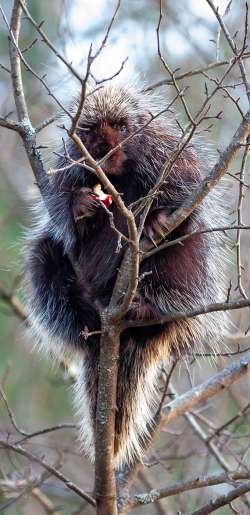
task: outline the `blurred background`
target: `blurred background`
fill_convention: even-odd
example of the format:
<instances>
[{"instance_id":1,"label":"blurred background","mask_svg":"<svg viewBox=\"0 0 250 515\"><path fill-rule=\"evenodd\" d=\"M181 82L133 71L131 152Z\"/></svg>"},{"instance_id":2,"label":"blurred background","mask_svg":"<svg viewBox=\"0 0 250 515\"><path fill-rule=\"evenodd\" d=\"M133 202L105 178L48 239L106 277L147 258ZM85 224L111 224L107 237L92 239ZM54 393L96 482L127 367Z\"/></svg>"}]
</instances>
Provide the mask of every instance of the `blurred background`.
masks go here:
<instances>
[{"instance_id":1,"label":"blurred background","mask_svg":"<svg viewBox=\"0 0 250 515\"><path fill-rule=\"evenodd\" d=\"M71 378L62 370L53 369L49 359L45 361L41 356L31 352L32 342L25 333L24 325L0 297L0 380L4 377L6 394L20 426L29 431L66 421L73 421L70 386ZM32 214L29 209L35 189L33 177L20 140L13 132L0 128L0 283L8 293L14 291L22 302L22 290L20 283L22 273L24 236L26 228L32 224ZM148 86L167 77L157 54L156 28L159 14L158 0L123 0L107 44L93 66L93 74L98 81L116 74L124 60L128 58L120 74L121 80L138 82ZM43 29L57 48L61 50L78 70L83 74L90 43L96 48L101 42L116 4L113 0L65 0L47 1L29 0L28 6L33 17L39 23L45 19ZM164 0L165 17L162 23L161 34L162 51L171 67L179 73L205 66L216 60L216 41L218 37L218 27L214 15L205 0ZM157 452L165 456L158 464L146 468L141 475L139 487L142 491L150 487L163 486L191 475L222 470L216 460L207 457L207 450L194 432L187 419L179 420L158 439ZM23 19L21 45L25 57L39 75L46 75L46 81L53 93L65 103L77 93L77 84L68 70L40 39L28 20ZM29 443L29 449L55 460L63 454L65 460L64 471L86 490L91 491L94 471L84 458L80 457L74 430L63 430L53 434L38 438ZM223 111L222 119L213 121L213 127L203 134L203 145L209 149L222 150L237 128L241 118L237 107L224 92L220 91L213 100L212 114ZM249 398L249 382L245 379L240 381L228 392L211 400L206 407L205 415L217 426L236 414ZM198 359L187 368L185 364L178 364L173 377L177 389L180 393L209 376L232 361L227 357L220 357L215 361L208 358ZM41 84L25 69L23 74L30 115L34 126L58 112L58 108ZM138 510L137 514L186 513L197 507L201 495L204 500L217 492L226 491L227 487L214 487L203 491L187 493ZM9 72L7 29L0 15L0 115L16 117ZM79 500L68 492L54 479L46 485L46 491L62 514L92 513L84 504L79 512ZM240 47L244 33L245 1L233 0L225 17L226 22ZM187 86L186 98L192 112L196 112L204 97L206 77L202 74L180 80L180 87ZM55 122L39 133L38 142L48 167L53 160L53 152L62 135ZM25 470L28 475L30 467L28 462L2 452L0 460L0 476L21 477ZM33 497L21 500L7 510L10 515L45 513L38 501ZM242 243L243 281L245 289L249 295L250 274L249 267L250 238L247 231L242 231ZM230 89L231 95L238 100L242 110L246 111L247 103L236 66L227 81L236 87ZM233 316L234 332L243 334L250 324L250 310L242 310ZM243 419L235 431L244 436L231 445L233 451L246 447L249 440L247 419ZM236 219L235 209L238 197L238 182L228 177L227 189L232 207L232 221ZM0 404L0 432L6 434L13 431L4 406ZM225 342L233 350L250 345L250 339L233 337ZM221 34L218 60L225 61L232 57L227 44ZM245 188L243 211L244 222L250 226L249 201L249 189ZM232 296L235 288L235 255L230 256L230 275L228 283L232 280ZM174 93L172 86L166 85L159 89L163 98L170 99ZM208 72L210 78L220 77L226 68L220 67ZM185 124L185 117L179 102L176 116L180 124ZM9 20L12 1L6 0L1 4ZM234 455L224 447L223 452L230 464L234 463ZM220 13L224 13L228 1L216 0ZM240 158L235 161L230 173L235 174L240 170ZM239 513L249 513L246 505L239 501ZM230 513L229 507L217 511L221 515ZM250 182L246 174L245 183Z\"/></svg>"}]
</instances>

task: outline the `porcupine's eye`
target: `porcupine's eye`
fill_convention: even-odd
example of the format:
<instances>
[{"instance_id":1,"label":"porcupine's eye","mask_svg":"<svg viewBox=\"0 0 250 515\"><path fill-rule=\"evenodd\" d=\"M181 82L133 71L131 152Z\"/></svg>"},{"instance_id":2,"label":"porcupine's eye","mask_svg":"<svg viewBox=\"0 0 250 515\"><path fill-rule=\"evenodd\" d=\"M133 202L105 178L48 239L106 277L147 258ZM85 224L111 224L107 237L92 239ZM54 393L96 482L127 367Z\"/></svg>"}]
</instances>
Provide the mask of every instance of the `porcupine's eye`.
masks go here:
<instances>
[{"instance_id":1,"label":"porcupine's eye","mask_svg":"<svg viewBox=\"0 0 250 515\"><path fill-rule=\"evenodd\" d=\"M128 130L127 126L124 124L119 127L119 132L120 130L121 134L126 134Z\"/></svg>"},{"instance_id":2,"label":"porcupine's eye","mask_svg":"<svg viewBox=\"0 0 250 515\"><path fill-rule=\"evenodd\" d=\"M126 134L128 129L126 124L124 123L114 123L112 124L112 128L113 128L122 134Z\"/></svg>"}]
</instances>

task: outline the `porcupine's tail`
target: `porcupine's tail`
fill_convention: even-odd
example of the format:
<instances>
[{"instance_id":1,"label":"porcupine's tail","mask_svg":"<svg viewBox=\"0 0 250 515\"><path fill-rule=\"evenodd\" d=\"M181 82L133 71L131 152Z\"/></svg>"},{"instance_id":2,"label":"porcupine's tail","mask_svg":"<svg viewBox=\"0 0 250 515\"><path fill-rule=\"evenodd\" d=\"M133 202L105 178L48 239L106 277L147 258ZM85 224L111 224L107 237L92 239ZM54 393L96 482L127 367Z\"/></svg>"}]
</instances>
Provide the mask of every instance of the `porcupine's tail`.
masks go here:
<instances>
[{"instance_id":1,"label":"porcupine's tail","mask_svg":"<svg viewBox=\"0 0 250 515\"><path fill-rule=\"evenodd\" d=\"M144 338L140 335L140 340L134 336L132 330L129 336L126 332L121 339L117 387L115 434L115 460L114 465L117 470L121 469L123 465L131 465L136 461L140 461L147 445L150 441L155 422L155 417L161 396L158 386L158 379L160 368L163 362L168 362L174 350L178 357L186 354L189 349L202 348L202 342L205 336L214 343L218 321L216 315L212 313L184 320L175 321L159 326L147 326L144 332L149 334ZM95 452L95 425L99 367L99 355L98 346L89 346L82 363L81 372L75 388L75 405L79 415L80 423L80 438L85 452L94 462ZM225 320L219 315L222 328Z\"/></svg>"},{"instance_id":2,"label":"porcupine's tail","mask_svg":"<svg viewBox=\"0 0 250 515\"><path fill-rule=\"evenodd\" d=\"M141 458L142 452L149 438L154 422L154 414L158 396L156 387L157 383L158 369L160 360L159 353L159 341L148 342L141 345L130 337L122 338L118 374L116 412L115 437L115 468L119 469L125 464L130 464ZM82 363L80 376L75 388L75 406L79 416L80 424L80 437L84 452L94 461L94 435L96 404L98 384L98 352L89 346Z\"/></svg>"}]
</instances>

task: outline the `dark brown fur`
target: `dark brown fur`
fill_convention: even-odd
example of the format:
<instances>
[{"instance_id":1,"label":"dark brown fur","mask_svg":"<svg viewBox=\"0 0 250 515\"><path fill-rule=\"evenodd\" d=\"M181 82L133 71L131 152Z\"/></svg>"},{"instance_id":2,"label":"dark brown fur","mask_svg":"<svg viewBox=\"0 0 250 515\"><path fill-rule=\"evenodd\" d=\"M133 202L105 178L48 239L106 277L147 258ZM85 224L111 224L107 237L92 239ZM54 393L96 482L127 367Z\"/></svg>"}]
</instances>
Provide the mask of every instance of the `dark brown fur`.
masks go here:
<instances>
[{"instance_id":1,"label":"dark brown fur","mask_svg":"<svg viewBox=\"0 0 250 515\"><path fill-rule=\"evenodd\" d=\"M31 285L32 320L51 335L49 341L62 340L66 349L81 349L83 357L83 369L79 391L83 388L90 403L90 414L82 407L82 432L86 452L93 453L88 432L94 431L94 425L98 379L99 338L95 335L85 340L82 332L86 326L90 332L100 329L100 321L93 302L108 306L119 267L126 248L125 242L117 253L117 235L111 227L109 218L99 202L92 195L92 188L98 181L94 174L78 166L59 172L51 178L49 197L52 216L33 238L29 248L29 278ZM154 373L163 358L175 354L179 355L205 338L213 338L217 329L218 319L212 316L204 322L202 317L160 325L127 330L122 334L117 393L116 435L117 467L125 462L133 460L148 437L147 431L152 421L149 411L150 407L153 416L153 389L156 381ZM186 240L184 244L169 247L142 263L140 274L147 273L140 282L135 301L128 314L129 318L157 318L176 309L183 310L219 300L222 286L216 270L223 267L223 259L216 235L199 235ZM159 176L164 165L180 139L166 119L161 121L155 120L127 143L105 162L103 168L127 206L147 195ZM149 118L144 100L126 90L107 87L87 99L79 134L90 153L98 160L127 136L142 127ZM167 224L168 216L185 201L188 195L202 180L207 163L202 164L193 145L183 151L154 201L146 222L144 234L154 239ZM213 210L210 201L205 201L169 236L173 239L212 224L215 210L217 221L222 220L218 200L215 196ZM126 222L114 203L110 206L116 227L126 235L128 234ZM79 283L68 257L68 252L77 260L83 277ZM76 160L80 157L79 150L68 142L70 155ZM56 166L63 167L67 162L61 160ZM84 426L90 417L89 430ZM138 419L137 412L141 408L142 412ZM80 405L84 402L79 393Z\"/></svg>"}]
</instances>

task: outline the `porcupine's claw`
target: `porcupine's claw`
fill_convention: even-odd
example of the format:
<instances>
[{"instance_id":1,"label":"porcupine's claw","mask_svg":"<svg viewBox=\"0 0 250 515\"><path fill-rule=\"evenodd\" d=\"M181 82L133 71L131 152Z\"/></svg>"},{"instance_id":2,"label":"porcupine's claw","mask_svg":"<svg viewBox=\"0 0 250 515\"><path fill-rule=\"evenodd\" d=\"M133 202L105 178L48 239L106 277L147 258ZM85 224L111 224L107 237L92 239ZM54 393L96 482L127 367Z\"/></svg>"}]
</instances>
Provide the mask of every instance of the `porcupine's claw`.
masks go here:
<instances>
[{"instance_id":1,"label":"porcupine's claw","mask_svg":"<svg viewBox=\"0 0 250 515\"><path fill-rule=\"evenodd\" d=\"M160 238L163 238L167 228L168 222L168 218L171 212L171 210L166 208L163 208L158 211L156 211L152 212L149 216L147 221L146 222L143 233L146 236L153 241L154 241Z\"/></svg>"},{"instance_id":2,"label":"porcupine's claw","mask_svg":"<svg viewBox=\"0 0 250 515\"><path fill-rule=\"evenodd\" d=\"M82 220L80 219L92 217L95 215L96 210L100 205L96 199L96 195L93 192L91 188L84 187L74 192L73 201L73 214L75 221Z\"/></svg>"}]
</instances>

